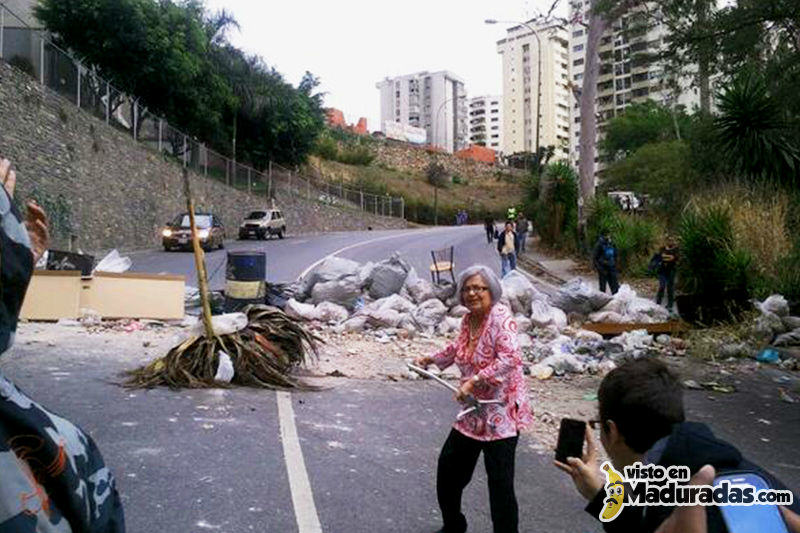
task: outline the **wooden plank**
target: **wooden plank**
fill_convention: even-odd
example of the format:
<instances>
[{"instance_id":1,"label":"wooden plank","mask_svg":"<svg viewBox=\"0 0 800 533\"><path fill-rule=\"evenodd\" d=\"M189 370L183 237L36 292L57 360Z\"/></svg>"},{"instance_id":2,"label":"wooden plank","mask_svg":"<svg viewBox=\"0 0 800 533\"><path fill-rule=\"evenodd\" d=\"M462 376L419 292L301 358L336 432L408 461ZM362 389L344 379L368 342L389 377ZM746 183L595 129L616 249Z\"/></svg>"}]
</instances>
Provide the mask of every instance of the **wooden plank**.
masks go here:
<instances>
[{"instance_id":1,"label":"wooden plank","mask_svg":"<svg viewBox=\"0 0 800 533\"><path fill-rule=\"evenodd\" d=\"M607 322L601 323L584 323L581 328L604 335L618 335L625 332L637 330L646 330L651 334L673 334L688 331L689 327L684 321L672 321L652 324L648 323L611 323Z\"/></svg>"},{"instance_id":2,"label":"wooden plank","mask_svg":"<svg viewBox=\"0 0 800 533\"><path fill-rule=\"evenodd\" d=\"M52 271L36 270L32 277L26 293L20 313L20 318L30 320L57 320L63 318L75 319L80 317L81 271Z\"/></svg>"},{"instance_id":3,"label":"wooden plank","mask_svg":"<svg viewBox=\"0 0 800 533\"><path fill-rule=\"evenodd\" d=\"M185 282L186 277L182 275L162 274L133 273L131 272L119 273L101 272L95 272L93 277L98 278L131 279L136 280L142 280L181 281Z\"/></svg>"}]
</instances>

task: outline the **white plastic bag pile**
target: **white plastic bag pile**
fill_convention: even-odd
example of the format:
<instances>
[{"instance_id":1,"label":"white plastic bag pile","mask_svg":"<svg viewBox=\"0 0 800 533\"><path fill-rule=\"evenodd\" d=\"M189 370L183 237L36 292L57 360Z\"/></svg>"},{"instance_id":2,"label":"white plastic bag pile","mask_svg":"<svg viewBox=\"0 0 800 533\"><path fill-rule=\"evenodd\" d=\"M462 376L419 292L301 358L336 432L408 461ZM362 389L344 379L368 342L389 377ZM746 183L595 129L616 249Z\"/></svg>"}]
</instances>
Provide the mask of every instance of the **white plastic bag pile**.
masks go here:
<instances>
[{"instance_id":1,"label":"white plastic bag pile","mask_svg":"<svg viewBox=\"0 0 800 533\"><path fill-rule=\"evenodd\" d=\"M788 301L781 295L772 295L762 302L756 302L756 307L761 313L756 322L756 332L762 336L772 341L771 344L778 347L800 347L800 317L791 316Z\"/></svg>"},{"instance_id":2,"label":"white plastic bag pile","mask_svg":"<svg viewBox=\"0 0 800 533\"><path fill-rule=\"evenodd\" d=\"M665 322L669 320L669 312L663 307L648 299L639 297L629 285L623 284L617 293L598 311L589 314L589 321L594 322L633 323L643 323L647 324Z\"/></svg>"}]
</instances>

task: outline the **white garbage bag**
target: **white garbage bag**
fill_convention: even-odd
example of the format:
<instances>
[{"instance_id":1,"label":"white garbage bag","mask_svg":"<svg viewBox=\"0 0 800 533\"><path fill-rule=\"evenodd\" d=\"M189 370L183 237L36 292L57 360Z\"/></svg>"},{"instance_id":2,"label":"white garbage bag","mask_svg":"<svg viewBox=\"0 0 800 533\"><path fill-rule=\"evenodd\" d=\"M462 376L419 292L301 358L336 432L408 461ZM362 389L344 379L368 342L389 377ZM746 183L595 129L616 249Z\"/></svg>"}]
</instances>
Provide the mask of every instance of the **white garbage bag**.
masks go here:
<instances>
[{"instance_id":1,"label":"white garbage bag","mask_svg":"<svg viewBox=\"0 0 800 533\"><path fill-rule=\"evenodd\" d=\"M217 369L214 380L219 382L230 383L234 376L234 369L232 361L226 352L220 351L219 350L218 355L219 360Z\"/></svg>"},{"instance_id":2,"label":"white garbage bag","mask_svg":"<svg viewBox=\"0 0 800 533\"><path fill-rule=\"evenodd\" d=\"M244 313L238 312L230 313L212 316L211 324L215 335L226 335L234 333L243 329L248 326L248 318ZM204 321L200 320L192 327L192 334L196 336L205 336Z\"/></svg>"},{"instance_id":3,"label":"white garbage bag","mask_svg":"<svg viewBox=\"0 0 800 533\"><path fill-rule=\"evenodd\" d=\"M558 292L552 297L552 304L567 313L578 313L583 315L587 315L602 308L611 301L612 297L596 290L584 280L580 278L575 278L560 288Z\"/></svg>"},{"instance_id":4,"label":"white garbage bag","mask_svg":"<svg viewBox=\"0 0 800 533\"><path fill-rule=\"evenodd\" d=\"M94 272L122 273L127 271L132 267L132 262L130 258L121 256L116 248L105 256L96 266L93 271Z\"/></svg>"}]
</instances>

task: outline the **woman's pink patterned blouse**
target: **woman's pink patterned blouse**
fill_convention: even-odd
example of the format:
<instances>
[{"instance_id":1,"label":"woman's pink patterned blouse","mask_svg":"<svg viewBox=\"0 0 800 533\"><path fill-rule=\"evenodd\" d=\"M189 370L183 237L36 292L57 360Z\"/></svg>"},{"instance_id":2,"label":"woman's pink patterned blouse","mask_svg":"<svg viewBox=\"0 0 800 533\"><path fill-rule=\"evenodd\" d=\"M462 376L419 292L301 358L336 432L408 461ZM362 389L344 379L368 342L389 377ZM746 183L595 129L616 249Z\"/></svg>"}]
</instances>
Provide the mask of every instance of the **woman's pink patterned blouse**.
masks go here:
<instances>
[{"instance_id":1,"label":"woman's pink patterned blouse","mask_svg":"<svg viewBox=\"0 0 800 533\"><path fill-rule=\"evenodd\" d=\"M468 352L470 313L463 317L459 337L433 356L434 363L443 370L455 362L460 370L462 384L477 374L481 378L473 390L473 395L480 400L502 399L504 403L485 405L483 415L470 413L454 424L454 428L468 437L483 441L497 440L516 436L518 431L532 423L533 415L529 402L517 337L517 325L509 309L503 304L498 303L493 305L485 321L473 354Z\"/></svg>"}]
</instances>

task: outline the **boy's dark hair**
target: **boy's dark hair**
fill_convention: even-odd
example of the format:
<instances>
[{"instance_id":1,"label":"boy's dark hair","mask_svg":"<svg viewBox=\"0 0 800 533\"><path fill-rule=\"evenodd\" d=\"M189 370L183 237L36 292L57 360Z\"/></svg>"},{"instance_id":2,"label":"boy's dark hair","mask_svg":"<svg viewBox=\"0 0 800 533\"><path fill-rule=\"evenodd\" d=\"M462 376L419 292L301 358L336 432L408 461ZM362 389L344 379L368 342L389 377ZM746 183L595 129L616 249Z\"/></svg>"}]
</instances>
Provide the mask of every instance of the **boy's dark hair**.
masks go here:
<instances>
[{"instance_id":1,"label":"boy's dark hair","mask_svg":"<svg viewBox=\"0 0 800 533\"><path fill-rule=\"evenodd\" d=\"M685 421L682 387L677 377L664 363L651 359L641 359L628 362L613 370L603 379L598 390L599 414L604 425L609 420L613 420L628 446L638 453L644 453L660 439L671 434L673 424Z\"/></svg>"}]
</instances>

